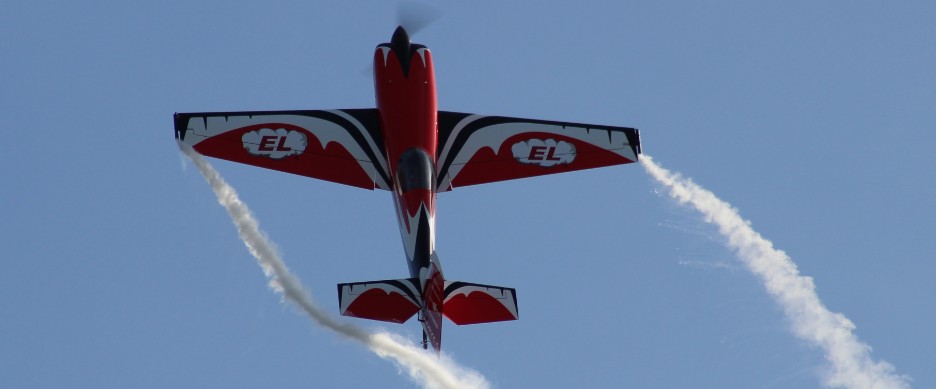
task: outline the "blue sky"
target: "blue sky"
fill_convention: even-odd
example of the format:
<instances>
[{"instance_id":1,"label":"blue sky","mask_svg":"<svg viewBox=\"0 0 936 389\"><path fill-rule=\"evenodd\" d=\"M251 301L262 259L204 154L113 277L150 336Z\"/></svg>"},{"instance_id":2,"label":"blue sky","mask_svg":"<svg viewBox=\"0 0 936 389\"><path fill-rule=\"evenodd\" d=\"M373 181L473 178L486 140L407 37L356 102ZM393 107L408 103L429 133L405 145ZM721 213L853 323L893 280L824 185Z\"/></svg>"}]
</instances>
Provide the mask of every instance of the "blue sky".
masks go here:
<instances>
[{"instance_id":1,"label":"blue sky","mask_svg":"<svg viewBox=\"0 0 936 389\"><path fill-rule=\"evenodd\" d=\"M373 107L372 81L367 75L374 46L389 39L396 22L396 3L282 2L259 4L220 2L99 2L77 5L38 1L6 5L0 16L0 107L9 141L1 154L3 267L0 276L0 387L415 387L393 365L315 325L274 295L205 182L176 151L170 114L188 111ZM857 324L855 334L919 388L936 388L934 323L936 183L931 155L936 101L936 5L930 2L680 2L454 2L437 2L442 17L413 38L433 50L440 109L641 128L645 152L669 169L680 171L727 201L814 280L821 301ZM693 210L674 203L638 164L460 189L439 196L437 246L448 278L517 287L521 321L459 328L446 322L444 349L462 364L481 372L495 387L821 387L826 364L821 350L791 335L789 322L758 280L724 246L724 239ZM337 313L336 282L405 277L406 267L389 194L361 190L219 161L212 161L252 209L292 270L324 308ZM418 325L381 326L416 339Z\"/></svg>"}]
</instances>

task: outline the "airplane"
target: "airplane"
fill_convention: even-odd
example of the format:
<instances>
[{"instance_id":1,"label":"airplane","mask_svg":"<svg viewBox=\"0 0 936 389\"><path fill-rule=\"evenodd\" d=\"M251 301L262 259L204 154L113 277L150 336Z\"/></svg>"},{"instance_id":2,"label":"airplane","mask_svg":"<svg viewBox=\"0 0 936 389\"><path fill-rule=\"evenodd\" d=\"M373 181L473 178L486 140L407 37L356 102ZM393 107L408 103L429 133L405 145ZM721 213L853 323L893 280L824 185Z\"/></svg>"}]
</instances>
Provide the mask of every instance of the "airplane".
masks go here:
<instances>
[{"instance_id":1,"label":"airplane","mask_svg":"<svg viewBox=\"0 0 936 389\"><path fill-rule=\"evenodd\" d=\"M431 345L437 354L441 349L443 316L458 325L518 320L516 291L512 288L445 279L435 245L436 194L465 186L637 162L641 149L639 130L632 128L462 113L438 110L432 56L426 45L412 43L406 30L401 26L395 29L390 42L377 45L373 59L376 108L317 110L174 113L175 138L207 156L371 190L391 191L409 270L409 278L338 284L339 310L345 316L403 324L416 314L423 327L422 348Z\"/></svg>"}]
</instances>

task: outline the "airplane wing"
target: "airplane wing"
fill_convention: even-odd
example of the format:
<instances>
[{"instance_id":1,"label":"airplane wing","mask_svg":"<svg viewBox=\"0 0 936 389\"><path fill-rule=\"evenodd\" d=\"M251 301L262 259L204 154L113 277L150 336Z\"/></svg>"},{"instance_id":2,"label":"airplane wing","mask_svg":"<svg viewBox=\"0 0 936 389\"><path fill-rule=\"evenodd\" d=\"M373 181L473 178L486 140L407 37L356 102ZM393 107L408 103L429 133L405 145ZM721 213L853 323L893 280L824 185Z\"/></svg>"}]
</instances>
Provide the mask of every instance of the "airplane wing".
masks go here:
<instances>
[{"instance_id":1,"label":"airplane wing","mask_svg":"<svg viewBox=\"0 0 936 389\"><path fill-rule=\"evenodd\" d=\"M346 109L338 110L276 111L192 113L176 113L174 117L176 138L204 155L372 190L376 188L390 190L390 181L384 157L383 142L379 125L379 115L377 109Z\"/></svg>"},{"instance_id":2,"label":"airplane wing","mask_svg":"<svg viewBox=\"0 0 936 389\"><path fill-rule=\"evenodd\" d=\"M457 187L636 162L641 151L638 129L630 128L470 114L465 113L438 111L439 150L437 172L439 192Z\"/></svg>"}]
</instances>

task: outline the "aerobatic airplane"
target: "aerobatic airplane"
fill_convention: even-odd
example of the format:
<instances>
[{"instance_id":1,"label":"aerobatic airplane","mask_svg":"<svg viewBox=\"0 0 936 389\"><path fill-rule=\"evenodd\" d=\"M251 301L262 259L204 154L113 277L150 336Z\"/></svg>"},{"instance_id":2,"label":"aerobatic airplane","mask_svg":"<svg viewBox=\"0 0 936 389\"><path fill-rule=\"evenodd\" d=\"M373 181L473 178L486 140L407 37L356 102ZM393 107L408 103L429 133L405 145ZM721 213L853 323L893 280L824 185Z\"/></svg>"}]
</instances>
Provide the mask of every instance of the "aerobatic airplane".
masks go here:
<instances>
[{"instance_id":1,"label":"aerobatic airplane","mask_svg":"<svg viewBox=\"0 0 936 389\"><path fill-rule=\"evenodd\" d=\"M423 327L423 346L430 344L438 352L441 347L442 315L459 325L504 321L519 319L515 289L446 279L434 246L436 194L464 186L636 162L641 151L638 129L629 128L438 111L431 52L423 45L411 43L407 30L398 26L389 42L378 45L373 56L376 108L320 110L187 113L174 114L175 137L204 155L362 188L391 191L409 269L409 278L338 284L339 309L342 315L402 324L416 314Z\"/></svg>"}]
</instances>

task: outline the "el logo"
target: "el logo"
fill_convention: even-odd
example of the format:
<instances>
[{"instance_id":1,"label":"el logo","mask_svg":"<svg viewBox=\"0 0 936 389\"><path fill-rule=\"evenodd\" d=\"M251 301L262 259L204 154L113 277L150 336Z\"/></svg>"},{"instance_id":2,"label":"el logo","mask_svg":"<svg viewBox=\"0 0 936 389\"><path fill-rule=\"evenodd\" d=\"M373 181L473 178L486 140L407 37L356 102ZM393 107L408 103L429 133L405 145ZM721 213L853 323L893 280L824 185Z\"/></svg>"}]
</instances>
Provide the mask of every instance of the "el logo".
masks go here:
<instances>
[{"instance_id":1,"label":"el logo","mask_svg":"<svg viewBox=\"0 0 936 389\"><path fill-rule=\"evenodd\" d=\"M574 144L565 141L552 139L537 139L533 138L515 143L511 146L511 150L514 157L519 163L550 167L565 164L569 164L573 162L576 156L576 149Z\"/></svg>"},{"instance_id":2,"label":"el logo","mask_svg":"<svg viewBox=\"0 0 936 389\"><path fill-rule=\"evenodd\" d=\"M293 150L285 145L287 138L286 136L272 135L261 136L261 140L259 146L259 151L263 151L270 152L274 151L285 152L289 152Z\"/></svg>"},{"instance_id":3,"label":"el logo","mask_svg":"<svg viewBox=\"0 0 936 389\"><path fill-rule=\"evenodd\" d=\"M246 132L242 136L243 147L251 155L267 157L275 159L280 159L292 155L298 155L303 153L308 143L306 135L301 131L282 128L274 130L270 128L260 128L260 129Z\"/></svg>"},{"instance_id":4,"label":"el logo","mask_svg":"<svg viewBox=\"0 0 936 389\"><path fill-rule=\"evenodd\" d=\"M531 146L529 156L526 158L531 161L560 161L560 158L555 157L556 146Z\"/></svg>"}]
</instances>

